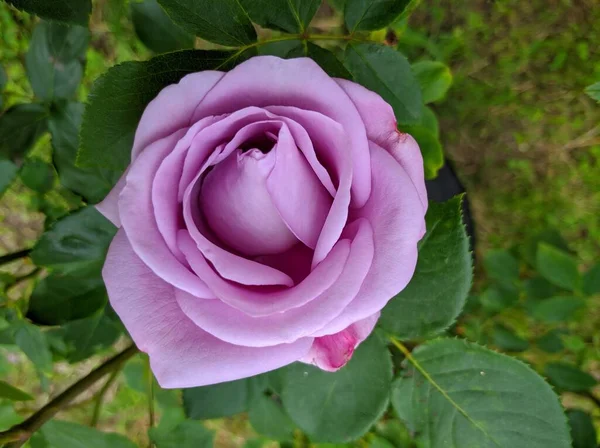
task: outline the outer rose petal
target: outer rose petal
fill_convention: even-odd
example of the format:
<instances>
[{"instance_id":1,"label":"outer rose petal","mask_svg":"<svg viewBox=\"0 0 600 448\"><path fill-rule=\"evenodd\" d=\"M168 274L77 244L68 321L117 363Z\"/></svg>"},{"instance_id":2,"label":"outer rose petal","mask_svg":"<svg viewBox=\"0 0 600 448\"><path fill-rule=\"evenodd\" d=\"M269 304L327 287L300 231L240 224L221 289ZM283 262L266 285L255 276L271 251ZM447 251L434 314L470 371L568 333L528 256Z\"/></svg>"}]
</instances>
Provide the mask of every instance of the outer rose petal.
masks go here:
<instances>
[{"instance_id":1,"label":"outer rose petal","mask_svg":"<svg viewBox=\"0 0 600 448\"><path fill-rule=\"evenodd\" d=\"M195 110L207 94L224 76L224 72L212 71L203 71L190 74L182 78L179 83L168 86L161 91L156 98L148 104L141 118L136 131L132 153L132 161L150 144L159 139L165 137L182 128L189 127L192 123L191 118Z\"/></svg>"},{"instance_id":2,"label":"outer rose petal","mask_svg":"<svg viewBox=\"0 0 600 448\"><path fill-rule=\"evenodd\" d=\"M95 206L97 210L117 227L121 227L121 223L118 205L118 201L120 194L126 183L126 177L129 171L129 167L120 178L117 183L103 200Z\"/></svg>"},{"instance_id":3,"label":"outer rose petal","mask_svg":"<svg viewBox=\"0 0 600 448\"><path fill-rule=\"evenodd\" d=\"M155 218L152 202L152 183L160 164L167 155L171 153L180 139L187 131L183 129L165 138L157 141L148 147L130 167L126 185L119 198L119 210L123 228L127 233L130 243L140 258L160 277L177 287L185 290L198 297L213 298L214 294L209 290L203 282L178 260L168 247L158 228Z\"/></svg>"},{"instance_id":4,"label":"outer rose petal","mask_svg":"<svg viewBox=\"0 0 600 448\"><path fill-rule=\"evenodd\" d=\"M366 339L372 331L379 317L379 312L375 314L355 323L338 333L316 338L310 350L301 360L303 362L313 364L322 369L328 371L335 371L341 368L349 361L358 345Z\"/></svg>"},{"instance_id":5,"label":"outer rose petal","mask_svg":"<svg viewBox=\"0 0 600 448\"><path fill-rule=\"evenodd\" d=\"M352 157L354 174L352 186L352 197L357 206L361 206L367 201L370 191L369 151L364 124L353 103L342 89L310 58L301 58L286 60L271 56L257 56L244 62L226 74L214 89L209 92L194 114L193 121L205 116L232 112L248 106L293 106L303 109L316 111L331 118L341 124L350 137L349 144Z\"/></svg>"},{"instance_id":6,"label":"outer rose petal","mask_svg":"<svg viewBox=\"0 0 600 448\"><path fill-rule=\"evenodd\" d=\"M369 90L358 84L342 79L335 79L351 98L358 110L364 122L369 140L374 142L391 153L394 158L399 162L409 175L418 191L423 205L426 210L428 203L424 178L423 161L420 150L415 140L409 135L398 131L397 124L392 107L387 103L376 93Z\"/></svg>"},{"instance_id":7,"label":"outer rose petal","mask_svg":"<svg viewBox=\"0 0 600 448\"><path fill-rule=\"evenodd\" d=\"M416 266L417 256L417 244L422 235L425 213L417 191L411 179L401 165L386 151L372 142L371 147L371 158L373 178L372 193L366 205L362 209L351 211L352 218L364 217L373 225L375 253L371 269L355 299L347 306L342 314L314 336L322 336L339 332L353 323L379 312L388 302L406 286L412 277Z\"/></svg>"},{"instance_id":8,"label":"outer rose petal","mask_svg":"<svg viewBox=\"0 0 600 448\"><path fill-rule=\"evenodd\" d=\"M305 305L283 312L261 317L252 317L234 308L219 300L200 300L182 291L176 292L176 298L182 309L197 325L220 339L235 344L259 347L291 342L310 335L324 326L342 312L344 308L356 295L370 267L373 253L372 227L366 219L360 219L348 226L343 235L344 238L352 238L350 253L342 273L336 282L318 297Z\"/></svg>"},{"instance_id":9,"label":"outer rose petal","mask_svg":"<svg viewBox=\"0 0 600 448\"><path fill-rule=\"evenodd\" d=\"M312 344L313 338L302 338L293 343L261 348L250 348L228 344L206 333L191 322L180 309L174 297L174 288L155 275L135 254L123 230L120 229L111 244L103 271L103 275L112 306L123 321L138 347L149 354L152 369L160 385L165 388L194 387L229 381L254 375L281 367L297 360L306 354Z\"/></svg>"}]
</instances>

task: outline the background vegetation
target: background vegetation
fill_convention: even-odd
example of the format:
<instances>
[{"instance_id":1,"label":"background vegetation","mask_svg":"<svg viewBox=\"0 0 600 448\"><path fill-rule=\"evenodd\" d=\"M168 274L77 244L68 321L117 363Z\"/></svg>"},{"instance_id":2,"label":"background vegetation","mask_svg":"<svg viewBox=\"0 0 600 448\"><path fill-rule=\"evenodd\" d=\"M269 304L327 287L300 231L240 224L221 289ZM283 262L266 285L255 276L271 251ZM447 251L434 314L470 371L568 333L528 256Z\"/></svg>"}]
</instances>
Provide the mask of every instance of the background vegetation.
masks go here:
<instances>
[{"instance_id":1,"label":"background vegetation","mask_svg":"<svg viewBox=\"0 0 600 448\"><path fill-rule=\"evenodd\" d=\"M424 0L407 23L399 21L386 36L414 61L420 59L442 61L450 67L454 82L446 96L432 104L440 122L440 137L446 154L466 188L474 216L476 236L476 281L467 311L452 332L521 357L546 376L559 392L575 427L581 428L580 447L593 448L598 442L590 432L590 417L600 429L600 284L600 134L600 107L584 93L584 88L600 79L600 9L595 0L500 0ZM149 411L147 393L150 382L145 359L138 354L105 390L92 389L58 417L87 424L93 419L98 428L125 433L140 446L146 446ZM78 206L75 199L48 174L48 188L19 180L0 198L0 255L31 246L43 231L45 214L51 220ZM98 0L94 6L85 74L77 96L84 102L94 80L114 64L129 60L145 60L153 53L138 38L144 36L142 28L134 29L136 13L120 0ZM33 395L34 400L18 402L0 401L0 430L11 426L106 357L111 349L78 364L55 363L52 371L42 379L22 353L10 345L0 345L0 377ZM36 20L0 2L0 61L8 80L2 95L3 108L34 98L26 73L25 58ZM242 446L262 443L245 416L209 421L218 446ZM30 294L38 272L20 261L6 271L21 279L6 290L9 300L20 300ZM382 426L358 445L392 444L399 447L411 446L401 429ZM178 408L169 405L182 397L156 388L154 419L175 417ZM325 29L340 26L339 14L324 6L312 25ZM46 161L50 156L50 138L46 137L37 142L31 156ZM552 266L538 263L539 251L549 252ZM100 394L106 394L96 418L94 410ZM295 438L288 442L301 446L305 441Z\"/></svg>"}]
</instances>

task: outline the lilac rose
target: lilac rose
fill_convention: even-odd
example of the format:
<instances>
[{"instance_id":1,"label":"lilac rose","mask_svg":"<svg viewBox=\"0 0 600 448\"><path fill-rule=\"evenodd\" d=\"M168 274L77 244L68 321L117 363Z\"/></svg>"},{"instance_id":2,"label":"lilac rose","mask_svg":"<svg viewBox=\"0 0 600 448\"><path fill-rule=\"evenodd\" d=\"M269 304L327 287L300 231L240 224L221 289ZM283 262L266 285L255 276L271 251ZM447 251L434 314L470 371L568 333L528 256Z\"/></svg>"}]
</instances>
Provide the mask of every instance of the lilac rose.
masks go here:
<instances>
[{"instance_id":1,"label":"lilac rose","mask_svg":"<svg viewBox=\"0 0 600 448\"><path fill-rule=\"evenodd\" d=\"M329 77L315 62L306 58L288 60L268 56L252 58L229 72L207 71L187 75L177 84L166 87L147 107L138 126L127 171L98 209L119 228L109 250L103 271L110 301L140 350L148 353L154 374L163 388L207 385L247 377L300 361L331 371L341 368L350 358L355 348L372 332L383 306L409 283L417 262L417 243L424 234L427 204L422 157L414 138L398 131L392 109L380 96L352 82Z\"/></svg>"}]
</instances>

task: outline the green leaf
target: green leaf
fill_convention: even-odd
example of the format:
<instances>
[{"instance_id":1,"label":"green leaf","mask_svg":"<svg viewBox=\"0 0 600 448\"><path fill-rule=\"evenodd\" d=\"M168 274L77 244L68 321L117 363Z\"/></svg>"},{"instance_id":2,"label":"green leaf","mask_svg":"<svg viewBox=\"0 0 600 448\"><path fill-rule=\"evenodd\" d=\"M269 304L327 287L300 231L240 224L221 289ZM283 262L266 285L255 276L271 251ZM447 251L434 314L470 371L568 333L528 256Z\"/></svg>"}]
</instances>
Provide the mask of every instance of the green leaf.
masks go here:
<instances>
[{"instance_id":1,"label":"green leaf","mask_svg":"<svg viewBox=\"0 0 600 448\"><path fill-rule=\"evenodd\" d=\"M0 399L7 399L13 401L28 401L34 399L34 397L9 384L5 382L0 380Z\"/></svg>"},{"instance_id":2,"label":"green leaf","mask_svg":"<svg viewBox=\"0 0 600 448\"><path fill-rule=\"evenodd\" d=\"M16 176L18 171L18 167L14 163L9 160L4 159L0 159L0 198L4 192L12 183Z\"/></svg>"},{"instance_id":3,"label":"green leaf","mask_svg":"<svg viewBox=\"0 0 600 448\"><path fill-rule=\"evenodd\" d=\"M6 73L1 65L0 66L0 112L3 106L2 91L8 80Z\"/></svg>"},{"instance_id":4,"label":"green leaf","mask_svg":"<svg viewBox=\"0 0 600 448\"><path fill-rule=\"evenodd\" d=\"M36 97L46 101L51 101L57 99L74 97L83 75L83 64L89 39L89 32L87 28L76 26L71 26L49 22L41 22L35 27L28 51L25 58L27 74Z\"/></svg>"},{"instance_id":5,"label":"green leaf","mask_svg":"<svg viewBox=\"0 0 600 448\"><path fill-rule=\"evenodd\" d=\"M45 131L48 112L45 107L40 104L33 103L31 104L20 104L13 106L4 112L0 117L0 157L9 158L14 159L20 157L28 151Z\"/></svg>"},{"instance_id":6,"label":"green leaf","mask_svg":"<svg viewBox=\"0 0 600 448\"><path fill-rule=\"evenodd\" d=\"M185 30L211 42L228 46L243 46L254 43L257 38L256 32L246 11L238 0L158 0L161 5L172 19Z\"/></svg>"},{"instance_id":7,"label":"green leaf","mask_svg":"<svg viewBox=\"0 0 600 448\"><path fill-rule=\"evenodd\" d=\"M571 435L573 442L572 448L597 448L597 436L591 416L585 412L580 410L568 410L567 415L571 431Z\"/></svg>"},{"instance_id":8,"label":"green leaf","mask_svg":"<svg viewBox=\"0 0 600 448\"><path fill-rule=\"evenodd\" d=\"M435 114L431 108L424 105L422 111L421 120L420 125L424 127L430 131L435 137L439 139L439 125L438 120Z\"/></svg>"},{"instance_id":9,"label":"green leaf","mask_svg":"<svg viewBox=\"0 0 600 448\"><path fill-rule=\"evenodd\" d=\"M417 434L419 446L431 448L465 447L490 448L508 447L513 448L570 448L570 440L566 420L557 397L546 383L526 365L517 360L465 341L453 339L441 339L416 347L411 356L411 363L404 362L405 369L393 386L392 403L401 419L405 421L412 432Z\"/></svg>"},{"instance_id":10,"label":"green leaf","mask_svg":"<svg viewBox=\"0 0 600 448\"><path fill-rule=\"evenodd\" d=\"M570 319L580 310L585 307L585 301L580 298L572 296L559 296L543 300L533 307L533 317L547 323L553 323L565 321Z\"/></svg>"},{"instance_id":11,"label":"green leaf","mask_svg":"<svg viewBox=\"0 0 600 448\"><path fill-rule=\"evenodd\" d=\"M596 101L600 103L600 82L596 82L585 89L585 93L589 96Z\"/></svg>"},{"instance_id":12,"label":"green leaf","mask_svg":"<svg viewBox=\"0 0 600 448\"><path fill-rule=\"evenodd\" d=\"M600 263L598 263L593 266L584 274L583 279L583 291L586 295L590 296L600 294ZM0 190L1 193L1 187Z\"/></svg>"},{"instance_id":13,"label":"green leaf","mask_svg":"<svg viewBox=\"0 0 600 448\"><path fill-rule=\"evenodd\" d=\"M406 288L390 301L383 311L379 322L382 327L401 339L423 338L441 332L452 324L463 308L471 285L472 275L472 263L467 236L462 222L461 205L462 197L458 196L444 203L430 203L426 218L427 232L420 243L418 260L414 276Z\"/></svg>"},{"instance_id":14,"label":"green leaf","mask_svg":"<svg viewBox=\"0 0 600 448\"><path fill-rule=\"evenodd\" d=\"M583 392L588 390L595 386L597 382L594 377L583 371L575 365L559 362L549 363L544 367L544 374L547 378L549 382L561 390L573 392Z\"/></svg>"},{"instance_id":15,"label":"green leaf","mask_svg":"<svg viewBox=\"0 0 600 448\"><path fill-rule=\"evenodd\" d=\"M580 289L581 283L581 276L578 269L576 260L568 254L552 246L545 243L540 243L537 253L536 260L538 270L540 274L550 282L558 286L572 291Z\"/></svg>"},{"instance_id":16,"label":"green leaf","mask_svg":"<svg viewBox=\"0 0 600 448\"><path fill-rule=\"evenodd\" d=\"M282 407L280 403L276 402L273 397L269 397L263 394L260 394L251 401L248 412L248 416L250 423L255 431L260 434L271 439L279 441L292 441L295 427L293 423Z\"/></svg>"},{"instance_id":17,"label":"green leaf","mask_svg":"<svg viewBox=\"0 0 600 448\"><path fill-rule=\"evenodd\" d=\"M387 407L389 398L389 389L392 376L392 364L389 352L377 334L374 334L360 345L347 365L334 373L323 371L315 367L298 363L291 365L287 372L282 397L284 408L297 426L307 433L313 442L345 443L358 438L368 431L372 424L379 419Z\"/></svg>"},{"instance_id":18,"label":"green leaf","mask_svg":"<svg viewBox=\"0 0 600 448\"><path fill-rule=\"evenodd\" d=\"M233 415L244 412L248 409L248 382L245 378L241 380L233 381L214 385L185 389L183 392L183 401L186 414L189 418L201 420L224 417Z\"/></svg>"},{"instance_id":19,"label":"green leaf","mask_svg":"<svg viewBox=\"0 0 600 448\"><path fill-rule=\"evenodd\" d=\"M115 433L106 433L90 427L71 422L56 420L51 420L42 427L41 432L52 448L136 448L135 444L123 436Z\"/></svg>"},{"instance_id":20,"label":"green leaf","mask_svg":"<svg viewBox=\"0 0 600 448\"><path fill-rule=\"evenodd\" d=\"M511 352L521 352L527 350L529 346L529 342L526 340L516 335L513 331L502 325L498 324L494 328L492 336L494 345L503 350Z\"/></svg>"},{"instance_id":21,"label":"green leaf","mask_svg":"<svg viewBox=\"0 0 600 448\"><path fill-rule=\"evenodd\" d=\"M566 330L554 329L549 331L543 335L536 341L536 345L542 350L548 353L555 353L559 352L564 349L563 341L561 336L566 333Z\"/></svg>"},{"instance_id":22,"label":"green leaf","mask_svg":"<svg viewBox=\"0 0 600 448\"><path fill-rule=\"evenodd\" d=\"M157 0L144 0L140 1L134 1L130 3L132 21L136 33L144 45L154 52L159 53L169 52L193 47L194 43L194 37L183 30L172 21L159 4Z\"/></svg>"},{"instance_id":23,"label":"green leaf","mask_svg":"<svg viewBox=\"0 0 600 448\"><path fill-rule=\"evenodd\" d=\"M183 448L187 447L200 448L211 448L213 445L214 433L206 428L199 422L191 420L185 420L172 429L168 430L163 430L159 427L150 429L149 434L150 438L157 448Z\"/></svg>"},{"instance_id":24,"label":"green leaf","mask_svg":"<svg viewBox=\"0 0 600 448\"><path fill-rule=\"evenodd\" d=\"M26 160L21 169L19 175L24 184L29 188L39 193L43 194L48 192L53 188L55 179L55 173L54 169L51 165L39 158L31 158Z\"/></svg>"},{"instance_id":25,"label":"green leaf","mask_svg":"<svg viewBox=\"0 0 600 448\"><path fill-rule=\"evenodd\" d=\"M311 21L321 4L321 0L240 0L240 2L247 12L251 19L262 27L276 29L289 33L303 33L308 27Z\"/></svg>"},{"instance_id":26,"label":"green leaf","mask_svg":"<svg viewBox=\"0 0 600 448\"><path fill-rule=\"evenodd\" d=\"M48 344L44 334L37 326L28 323L24 321L16 321L14 328L14 339L16 344L28 357L39 371L44 372L49 372L52 367L52 359Z\"/></svg>"},{"instance_id":27,"label":"green leaf","mask_svg":"<svg viewBox=\"0 0 600 448\"><path fill-rule=\"evenodd\" d=\"M533 277L526 280L523 283L524 290L527 298L536 299L545 299L555 295L560 290L555 286L549 282L545 279L541 277Z\"/></svg>"},{"instance_id":28,"label":"green leaf","mask_svg":"<svg viewBox=\"0 0 600 448\"><path fill-rule=\"evenodd\" d=\"M484 257L484 265L489 277L504 284L513 284L519 280L519 262L511 253L505 250L491 250L486 253Z\"/></svg>"},{"instance_id":29,"label":"green leaf","mask_svg":"<svg viewBox=\"0 0 600 448\"><path fill-rule=\"evenodd\" d=\"M395 448L395 445L393 444L389 441L384 438L377 436L373 436L369 441L368 447L371 448Z\"/></svg>"},{"instance_id":30,"label":"green leaf","mask_svg":"<svg viewBox=\"0 0 600 448\"><path fill-rule=\"evenodd\" d=\"M369 31L380 29L393 22L401 15L411 0L346 0L344 12L345 22L349 30L352 32L363 30Z\"/></svg>"},{"instance_id":31,"label":"green leaf","mask_svg":"<svg viewBox=\"0 0 600 448\"><path fill-rule=\"evenodd\" d=\"M422 91L423 102L426 104L443 99L451 85L453 79L449 67L440 62L434 61L423 61L412 64L412 69L418 81Z\"/></svg>"},{"instance_id":32,"label":"green leaf","mask_svg":"<svg viewBox=\"0 0 600 448\"><path fill-rule=\"evenodd\" d=\"M52 228L44 233L32 251L31 256L36 264L52 268L64 274L75 273L79 270L83 270L87 274L94 271L100 273L109 245L117 229L92 206L87 206L71 214L57 222Z\"/></svg>"},{"instance_id":33,"label":"green leaf","mask_svg":"<svg viewBox=\"0 0 600 448\"><path fill-rule=\"evenodd\" d=\"M6 0L18 9L25 11L31 14L35 14L45 19L53 20L70 23L76 23L87 27L87 25L92 8L92 4L91 0L54 0L50 1L46 0Z\"/></svg>"},{"instance_id":34,"label":"green leaf","mask_svg":"<svg viewBox=\"0 0 600 448\"><path fill-rule=\"evenodd\" d=\"M53 109L48 122L48 126L52 136L53 160L62 185L87 199L91 203L97 203L103 200L117 182L120 176L119 172L99 167L83 168L75 165L79 143L79 132L83 117L84 103L69 102Z\"/></svg>"},{"instance_id":35,"label":"green leaf","mask_svg":"<svg viewBox=\"0 0 600 448\"><path fill-rule=\"evenodd\" d=\"M412 71L407 59L399 52L389 47L383 45L366 43L351 43L346 47L345 56L345 65L358 83L382 96L382 98L392 106L397 120L402 125L416 124L421 120L422 98L418 82Z\"/></svg>"},{"instance_id":36,"label":"green leaf","mask_svg":"<svg viewBox=\"0 0 600 448\"><path fill-rule=\"evenodd\" d=\"M166 86L176 83L187 74L205 70L221 70L228 69L246 55L228 51L185 50L157 56L145 62L130 61L113 67L94 83L84 114L80 136L81 140L77 162L79 166L112 168L121 174L129 164L134 135L143 112L147 105Z\"/></svg>"},{"instance_id":37,"label":"green leaf","mask_svg":"<svg viewBox=\"0 0 600 448\"><path fill-rule=\"evenodd\" d=\"M427 180L437 178L438 171L444 166L444 157L442 147L440 142L433 132L423 126L416 125L418 126L403 126L401 130L411 135L417 142L421 151L424 163L425 177Z\"/></svg>"},{"instance_id":38,"label":"green leaf","mask_svg":"<svg viewBox=\"0 0 600 448\"><path fill-rule=\"evenodd\" d=\"M392 420L391 419L378 422L375 428L375 433L392 443L393 446L397 448L413 448L412 438L407 427L400 421L396 419Z\"/></svg>"},{"instance_id":39,"label":"green leaf","mask_svg":"<svg viewBox=\"0 0 600 448\"><path fill-rule=\"evenodd\" d=\"M86 359L102 350L112 346L116 341L122 332L121 326L114 320L107 316L107 312L99 312L90 317L70 322L55 330L49 332L49 334L64 343L65 350L59 352L68 362L75 363Z\"/></svg>"},{"instance_id":40,"label":"green leaf","mask_svg":"<svg viewBox=\"0 0 600 448\"><path fill-rule=\"evenodd\" d=\"M519 247L521 253L526 262L533 267L536 268L536 260L539 243L545 243L567 252L569 251L568 244L562 237L559 232L554 229L550 228L542 231L534 236L527 239L524 244Z\"/></svg>"},{"instance_id":41,"label":"green leaf","mask_svg":"<svg viewBox=\"0 0 600 448\"><path fill-rule=\"evenodd\" d=\"M104 306L107 301L107 294L102 280L94 273L88 277L78 272L76 275L64 275L60 273L52 273L37 284L30 299L27 317L36 323L46 325L56 325L90 316Z\"/></svg>"}]
</instances>

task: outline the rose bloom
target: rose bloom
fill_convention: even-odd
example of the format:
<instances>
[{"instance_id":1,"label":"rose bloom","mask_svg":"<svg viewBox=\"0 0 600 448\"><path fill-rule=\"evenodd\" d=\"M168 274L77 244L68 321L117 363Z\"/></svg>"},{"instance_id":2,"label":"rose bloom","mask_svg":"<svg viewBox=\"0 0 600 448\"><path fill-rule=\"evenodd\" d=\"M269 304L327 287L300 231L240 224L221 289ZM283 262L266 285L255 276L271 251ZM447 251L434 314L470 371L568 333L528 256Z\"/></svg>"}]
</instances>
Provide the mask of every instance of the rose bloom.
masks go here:
<instances>
[{"instance_id":1,"label":"rose bloom","mask_svg":"<svg viewBox=\"0 0 600 448\"><path fill-rule=\"evenodd\" d=\"M98 209L119 228L109 250L103 272L110 301L139 348L149 354L152 370L162 387L188 387L212 384L252 376L299 360L332 372L345 365L358 345L372 332L384 305L408 284L417 262L417 243L424 234L427 204L422 157L414 138L398 131L392 108L378 95L353 82L331 78L309 58L287 60L266 56L250 59L229 72L207 71L186 75L178 84L167 87L147 106L136 131L129 168Z\"/></svg>"}]
</instances>

